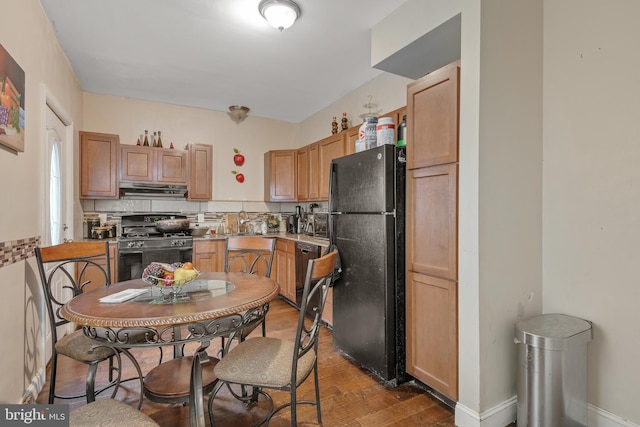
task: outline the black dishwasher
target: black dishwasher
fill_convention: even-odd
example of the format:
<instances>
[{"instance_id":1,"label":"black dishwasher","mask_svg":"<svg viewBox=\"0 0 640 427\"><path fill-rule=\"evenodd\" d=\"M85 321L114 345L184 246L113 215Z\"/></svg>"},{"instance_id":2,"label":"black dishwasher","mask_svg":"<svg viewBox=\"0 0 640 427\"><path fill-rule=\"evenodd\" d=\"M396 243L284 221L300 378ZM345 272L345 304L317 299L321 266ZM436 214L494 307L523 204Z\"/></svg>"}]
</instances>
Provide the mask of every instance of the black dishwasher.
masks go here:
<instances>
[{"instance_id":1,"label":"black dishwasher","mask_svg":"<svg viewBox=\"0 0 640 427\"><path fill-rule=\"evenodd\" d=\"M308 260L320 257L320 246L314 244L303 242L295 242L295 256L296 286L296 303L299 308L302 301L304 284L307 272L308 264ZM310 314L311 308L314 304L309 304L307 312Z\"/></svg>"}]
</instances>

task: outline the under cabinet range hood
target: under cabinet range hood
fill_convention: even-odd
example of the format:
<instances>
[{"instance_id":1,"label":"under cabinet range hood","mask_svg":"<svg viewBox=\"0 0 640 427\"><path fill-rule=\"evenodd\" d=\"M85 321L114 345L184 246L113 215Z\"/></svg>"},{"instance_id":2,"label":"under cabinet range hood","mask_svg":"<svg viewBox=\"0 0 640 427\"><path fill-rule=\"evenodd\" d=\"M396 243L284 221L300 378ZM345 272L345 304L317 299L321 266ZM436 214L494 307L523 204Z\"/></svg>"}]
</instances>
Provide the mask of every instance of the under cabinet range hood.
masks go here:
<instances>
[{"instance_id":1,"label":"under cabinet range hood","mask_svg":"<svg viewBox=\"0 0 640 427\"><path fill-rule=\"evenodd\" d=\"M187 185L171 184L160 184L134 183L120 182L120 198L139 199L151 199L155 198L172 199L185 199L188 189Z\"/></svg>"}]
</instances>

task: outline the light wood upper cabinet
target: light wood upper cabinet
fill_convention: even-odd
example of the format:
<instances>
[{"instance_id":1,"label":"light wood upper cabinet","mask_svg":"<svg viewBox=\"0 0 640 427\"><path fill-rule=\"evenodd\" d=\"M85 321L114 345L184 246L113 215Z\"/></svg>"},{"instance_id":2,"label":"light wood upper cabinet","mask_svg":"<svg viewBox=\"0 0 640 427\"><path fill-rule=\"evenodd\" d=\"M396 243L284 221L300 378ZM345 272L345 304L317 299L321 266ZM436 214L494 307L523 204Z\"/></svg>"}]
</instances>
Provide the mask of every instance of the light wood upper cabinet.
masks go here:
<instances>
[{"instance_id":1,"label":"light wood upper cabinet","mask_svg":"<svg viewBox=\"0 0 640 427\"><path fill-rule=\"evenodd\" d=\"M345 142L345 155L351 154L356 152L355 149L357 140L359 139L359 131L360 125L349 128L344 134Z\"/></svg>"},{"instance_id":2,"label":"light wood upper cabinet","mask_svg":"<svg viewBox=\"0 0 640 427\"><path fill-rule=\"evenodd\" d=\"M189 161L190 165L189 170L189 183L188 200L198 200L207 201L212 200L213 168L213 148L211 145L197 144L191 144L189 147Z\"/></svg>"},{"instance_id":3,"label":"light wood upper cabinet","mask_svg":"<svg viewBox=\"0 0 640 427\"><path fill-rule=\"evenodd\" d=\"M146 183L151 183L155 182L155 170L156 164L153 150L149 147L126 145L121 145L121 163L120 167L121 173L120 180L124 181Z\"/></svg>"},{"instance_id":4,"label":"light wood upper cabinet","mask_svg":"<svg viewBox=\"0 0 640 427\"><path fill-rule=\"evenodd\" d=\"M332 160L336 158L343 157L345 154L345 140L342 134L337 133L318 142L319 156L319 193L318 198L321 200L328 200L329 192L330 164Z\"/></svg>"},{"instance_id":5,"label":"light wood upper cabinet","mask_svg":"<svg viewBox=\"0 0 640 427\"><path fill-rule=\"evenodd\" d=\"M187 185L187 151L179 150L127 145L123 145L121 148L120 180L127 182L176 184Z\"/></svg>"},{"instance_id":6,"label":"light wood upper cabinet","mask_svg":"<svg viewBox=\"0 0 640 427\"><path fill-rule=\"evenodd\" d=\"M424 77L408 85L407 126L407 168L411 169L453 162L458 161L458 129L459 107L459 63L456 62L431 73Z\"/></svg>"},{"instance_id":7,"label":"light wood upper cabinet","mask_svg":"<svg viewBox=\"0 0 640 427\"><path fill-rule=\"evenodd\" d=\"M296 191L296 162L297 150L274 150L265 153L264 158L264 195L265 201L295 201L297 196Z\"/></svg>"},{"instance_id":8,"label":"light wood upper cabinet","mask_svg":"<svg viewBox=\"0 0 640 427\"><path fill-rule=\"evenodd\" d=\"M288 157L290 150L282 150L265 153L265 201L327 201L329 196L330 165L332 160L355 152L355 145L358 138L360 125L358 125L327 137L318 141L295 150L295 168L292 176L288 175L291 159L278 159L274 153L285 153ZM403 107L383 115L387 117L392 117L397 126L402 119L402 115L406 114L407 108ZM293 199L289 197L289 192L292 186L291 181L294 185L295 191Z\"/></svg>"},{"instance_id":9,"label":"light wood upper cabinet","mask_svg":"<svg viewBox=\"0 0 640 427\"><path fill-rule=\"evenodd\" d=\"M158 182L172 184L187 184L188 180L187 169L188 171L187 156L187 152L182 150L155 148L156 164L156 179Z\"/></svg>"},{"instance_id":10,"label":"light wood upper cabinet","mask_svg":"<svg viewBox=\"0 0 640 427\"><path fill-rule=\"evenodd\" d=\"M315 143L308 146L309 150L309 165L308 169L309 191L309 200L318 200L320 192L319 169L320 165L319 148L319 143Z\"/></svg>"},{"instance_id":11,"label":"light wood upper cabinet","mask_svg":"<svg viewBox=\"0 0 640 427\"><path fill-rule=\"evenodd\" d=\"M309 199L309 148L305 146L297 150L296 155L296 167L297 195L296 199L299 201L305 201Z\"/></svg>"},{"instance_id":12,"label":"light wood upper cabinet","mask_svg":"<svg viewBox=\"0 0 640 427\"><path fill-rule=\"evenodd\" d=\"M118 198L119 194L118 181L118 159L119 135L87 132L80 131L80 198L104 199L111 198Z\"/></svg>"}]
</instances>

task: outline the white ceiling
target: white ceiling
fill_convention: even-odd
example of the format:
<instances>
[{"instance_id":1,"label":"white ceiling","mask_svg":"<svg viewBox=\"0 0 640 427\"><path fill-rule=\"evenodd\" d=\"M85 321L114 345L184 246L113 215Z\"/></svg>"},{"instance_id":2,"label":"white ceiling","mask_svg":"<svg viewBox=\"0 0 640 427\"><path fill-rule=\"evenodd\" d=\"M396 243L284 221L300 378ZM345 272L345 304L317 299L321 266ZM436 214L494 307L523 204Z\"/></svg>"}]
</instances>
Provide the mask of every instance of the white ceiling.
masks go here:
<instances>
[{"instance_id":1,"label":"white ceiling","mask_svg":"<svg viewBox=\"0 0 640 427\"><path fill-rule=\"evenodd\" d=\"M370 29L407 0L296 0L303 14L290 29L280 32L267 24L258 12L258 0L40 0L43 7L84 91L224 111L231 105L244 105L250 108L250 115L293 122L300 122L381 73L370 66L371 44Z\"/></svg>"}]
</instances>

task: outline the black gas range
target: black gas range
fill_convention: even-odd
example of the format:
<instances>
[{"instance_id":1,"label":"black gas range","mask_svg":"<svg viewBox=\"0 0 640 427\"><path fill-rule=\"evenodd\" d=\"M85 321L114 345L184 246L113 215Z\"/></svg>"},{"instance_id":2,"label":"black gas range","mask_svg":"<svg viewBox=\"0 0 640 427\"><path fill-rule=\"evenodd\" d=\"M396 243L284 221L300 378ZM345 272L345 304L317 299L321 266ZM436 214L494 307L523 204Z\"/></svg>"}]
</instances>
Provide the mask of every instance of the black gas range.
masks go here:
<instances>
[{"instance_id":1,"label":"black gas range","mask_svg":"<svg viewBox=\"0 0 640 427\"><path fill-rule=\"evenodd\" d=\"M187 232L167 233L160 232L155 225L156 221L170 219L187 219L186 215L172 214L143 214L123 215L121 220L122 234L118 241L118 281L141 278L144 268L152 262L163 262L168 263L192 261L193 239Z\"/></svg>"}]
</instances>

